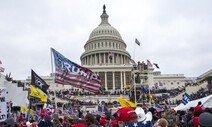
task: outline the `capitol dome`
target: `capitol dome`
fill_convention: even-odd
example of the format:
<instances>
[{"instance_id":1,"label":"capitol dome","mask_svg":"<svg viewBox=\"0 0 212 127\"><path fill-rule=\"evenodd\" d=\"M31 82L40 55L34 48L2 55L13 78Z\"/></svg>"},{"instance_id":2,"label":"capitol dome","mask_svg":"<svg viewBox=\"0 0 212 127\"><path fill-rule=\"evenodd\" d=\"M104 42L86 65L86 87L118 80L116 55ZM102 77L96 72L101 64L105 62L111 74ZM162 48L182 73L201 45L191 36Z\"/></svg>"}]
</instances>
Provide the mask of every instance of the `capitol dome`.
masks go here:
<instances>
[{"instance_id":1,"label":"capitol dome","mask_svg":"<svg viewBox=\"0 0 212 127\"><path fill-rule=\"evenodd\" d=\"M90 35L89 38L90 39L101 36L107 36L116 37L120 39L121 39L121 36L117 30L109 24L108 19L109 16L106 14L106 8L104 5L103 10L104 8L103 13L100 17L101 17L101 22L98 27L93 30Z\"/></svg>"},{"instance_id":2,"label":"capitol dome","mask_svg":"<svg viewBox=\"0 0 212 127\"><path fill-rule=\"evenodd\" d=\"M108 17L109 17L106 12L106 8L104 4L103 8L103 12L101 16L101 21L99 25L90 33L89 38L85 44L84 46L84 50L85 50L80 57L82 66L88 68L94 72L99 74L100 78L101 79L103 88L108 89L123 89L125 84L130 84L131 78L131 73L132 65L130 64L131 56L126 50L127 45L126 45L117 29L110 25L108 21Z\"/></svg>"},{"instance_id":3,"label":"capitol dome","mask_svg":"<svg viewBox=\"0 0 212 127\"><path fill-rule=\"evenodd\" d=\"M131 57L129 53L126 50L127 45L126 45L117 29L110 25L108 21L108 16L105 9L106 9L105 4L103 7L103 12L101 16L101 22L91 33L88 40L84 46L85 52L81 55L81 59L82 65L102 65L102 64L116 65L120 64L129 65L130 57Z\"/></svg>"}]
</instances>

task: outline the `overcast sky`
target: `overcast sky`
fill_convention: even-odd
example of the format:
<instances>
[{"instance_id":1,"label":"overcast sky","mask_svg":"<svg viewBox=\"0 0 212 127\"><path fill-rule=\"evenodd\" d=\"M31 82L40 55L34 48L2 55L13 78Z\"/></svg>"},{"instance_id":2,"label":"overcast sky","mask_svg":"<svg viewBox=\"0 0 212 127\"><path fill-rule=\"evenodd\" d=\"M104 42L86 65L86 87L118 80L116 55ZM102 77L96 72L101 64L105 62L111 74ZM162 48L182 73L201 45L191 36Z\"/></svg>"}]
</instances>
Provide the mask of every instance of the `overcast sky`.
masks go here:
<instances>
[{"instance_id":1,"label":"overcast sky","mask_svg":"<svg viewBox=\"0 0 212 127\"><path fill-rule=\"evenodd\" d=\"M127 50L136 61L146 61L147 58L152 62L158 63L160 69L154 69L160 71L164 74L183 74L187 77L195 77L212 69L212 1L210 0L122 0L0 0L0 59L5 70L4 75L10 72L14 80L26 79L32 68L39 76L47 76L52 72L51 67L51 62L50 47L52 47L71 60L81 65L80 57L84 50L84 45L93 29L97 27L101 21L100 16L102 13L102 5L106 4L106 11L109 16L109 23L118 30L127 45ZM139 40L142 45L134 48L135 38ZM133 55L135 50L135 56Z\"/></svg>"}]
</instances>

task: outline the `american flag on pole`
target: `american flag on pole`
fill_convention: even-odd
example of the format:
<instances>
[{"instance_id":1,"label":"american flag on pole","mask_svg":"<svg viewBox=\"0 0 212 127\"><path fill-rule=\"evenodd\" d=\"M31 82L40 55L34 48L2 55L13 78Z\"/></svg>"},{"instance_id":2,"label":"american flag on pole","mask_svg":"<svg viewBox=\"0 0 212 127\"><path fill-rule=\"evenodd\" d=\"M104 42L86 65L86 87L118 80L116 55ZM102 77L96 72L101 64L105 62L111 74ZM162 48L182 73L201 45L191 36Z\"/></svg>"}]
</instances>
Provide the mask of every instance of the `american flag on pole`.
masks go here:
<instances>
[{"instance_id":1,"label":"american flag on pole","mask_svg":"<svg viewBox=\"0 0 212 127\"><path fill-rule=\"evenodd\" d=\"M152 67L152 63L147 59L147 65Z\"/></svg>"},{"instance_id":2,"label":"american flag on pole","mask_svg":"<svg viewBox=\"0 0 212 127\"><path fill-rule=\"evenodd\" d=\"M78 88L84 89L91 92L96 94L99 93L99 90L101 86L101 81L99 75L98 75L90 70L90 69L83 67L71 61L55 50L56 49L51 48L54 58L55 70L55 82L60 84L71 85Z\"/></svg>"},{"instance_id":3,"label":"american flag on pole","mask_svg":"<svg viewBox=\"0 0 212 127\"><path fill-rule=\"evenodd\" d=\"M139 121L141 122L136 122L132 123L134 122L128 122L126 125L125 123L123 127L152 127L152 125L151 121L143 121L145 122Z\"/></svg>"}]
</instances>

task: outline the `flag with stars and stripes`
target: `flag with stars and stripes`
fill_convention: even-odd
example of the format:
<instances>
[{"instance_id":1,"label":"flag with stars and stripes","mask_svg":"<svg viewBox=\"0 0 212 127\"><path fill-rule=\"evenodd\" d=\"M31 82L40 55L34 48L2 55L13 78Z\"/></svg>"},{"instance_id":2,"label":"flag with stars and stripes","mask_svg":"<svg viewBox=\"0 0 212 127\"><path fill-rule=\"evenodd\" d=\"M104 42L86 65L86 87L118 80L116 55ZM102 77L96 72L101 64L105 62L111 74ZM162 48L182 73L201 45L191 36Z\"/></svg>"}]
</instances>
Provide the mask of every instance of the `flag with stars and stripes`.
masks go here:
<instances>
[{"instance_id":1,"label":"flag with stars and stripes","mask_svg":"<svg viewBox=\"0 0 212 127\"><path fill-rule=\"evenodd\" d=\"M53 54L54 58L55 72L55 82L60 84L67 85L71 85L78 88L84 89L90 92L97 94L100 92L101 82L99 75L97 73L93 72L89 69L81 66L73 62L65 57L54 49L52 48L51 50Z\"/></svg>"},{"instance_id":2,"label":"flag with stars and stripes","mask_svg":"<svg viewBox=\"0 0 212 127\"><path fill-rule=\"evenodd\" d=\"M129 123L124 125L123 127L152 127L152 125L151 121L144 121L146 122L140 121L142 122Z\"/></svg>"}]
</instances>

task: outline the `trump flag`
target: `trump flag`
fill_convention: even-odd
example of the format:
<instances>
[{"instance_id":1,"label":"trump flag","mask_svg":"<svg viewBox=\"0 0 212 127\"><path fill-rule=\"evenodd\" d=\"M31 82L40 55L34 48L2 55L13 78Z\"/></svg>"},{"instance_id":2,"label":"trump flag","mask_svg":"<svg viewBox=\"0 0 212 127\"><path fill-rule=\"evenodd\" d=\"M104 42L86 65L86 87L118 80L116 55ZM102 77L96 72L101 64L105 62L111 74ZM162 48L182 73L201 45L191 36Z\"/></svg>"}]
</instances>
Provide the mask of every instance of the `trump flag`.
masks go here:
<instances>
[{"instance_id":1,"label":"trump flag","mask_svg":"<svg viewBox=\"0 0 212 127\"><path fill-rule=\"evenodd\" d=\"M89 69L81 66L71 61L58 52L54 49L52 48L51 50L53 54L54 58L55 70L55 82L61 84L67 85L71 85L78 88L84 89L91 92L96 94L99 93L99 90L101 86L101 81L99 75L93 72Z\"/></svg>"}]
</instances>

